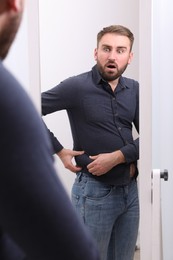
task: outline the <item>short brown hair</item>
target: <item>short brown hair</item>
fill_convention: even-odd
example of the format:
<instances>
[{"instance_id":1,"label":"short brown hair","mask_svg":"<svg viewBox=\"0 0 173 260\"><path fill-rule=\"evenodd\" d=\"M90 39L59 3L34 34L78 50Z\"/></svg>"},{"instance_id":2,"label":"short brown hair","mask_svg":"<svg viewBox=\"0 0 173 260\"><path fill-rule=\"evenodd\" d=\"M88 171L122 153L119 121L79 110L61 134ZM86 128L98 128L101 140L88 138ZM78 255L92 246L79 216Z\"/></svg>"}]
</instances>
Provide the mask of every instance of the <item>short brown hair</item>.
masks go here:
<instances>
[{"instance_id":1,"label":"short brown hair","mask_svg":"<svg viewBox=\"0 0 173 260\"><path fill-rule=\"evenodd\" d=\"M101 39L105 34L110 33L114 33L119 35L126 36L129 38L131 44L130 49L132 49L133 44L134 40L134 36L133 34L128 28L121 25L113 25L106 27L101 30L97 35L97 47Z\"/></svg>"}]
</instances>

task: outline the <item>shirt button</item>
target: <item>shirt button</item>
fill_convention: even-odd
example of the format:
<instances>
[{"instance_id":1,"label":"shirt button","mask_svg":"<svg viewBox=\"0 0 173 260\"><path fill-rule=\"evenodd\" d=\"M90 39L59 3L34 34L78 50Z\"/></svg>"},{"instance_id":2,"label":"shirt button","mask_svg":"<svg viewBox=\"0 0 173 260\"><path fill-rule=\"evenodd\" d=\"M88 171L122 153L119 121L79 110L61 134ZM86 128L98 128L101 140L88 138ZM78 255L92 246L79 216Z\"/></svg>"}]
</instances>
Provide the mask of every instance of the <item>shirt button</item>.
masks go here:
<instances>
[{"instance_id":1,"label":"shirt button","mask_svg":"<svg viewBox=\"0 0 173 260\"><path fill-rule=\"evenodd\" d=\"M121 130L123 128L119 127L118 126L118 130Z\"/></svg>"}]
</instances>

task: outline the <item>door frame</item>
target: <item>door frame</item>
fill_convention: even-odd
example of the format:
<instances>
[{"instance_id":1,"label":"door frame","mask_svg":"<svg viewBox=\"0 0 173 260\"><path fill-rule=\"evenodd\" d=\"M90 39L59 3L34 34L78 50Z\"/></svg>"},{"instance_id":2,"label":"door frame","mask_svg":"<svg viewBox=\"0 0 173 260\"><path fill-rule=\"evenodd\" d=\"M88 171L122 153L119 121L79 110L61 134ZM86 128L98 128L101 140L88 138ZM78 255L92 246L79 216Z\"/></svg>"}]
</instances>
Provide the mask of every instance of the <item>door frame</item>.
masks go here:
<instances>
[{"instance_id":1,"label":"door frame","mask_svg":"<svg viewBox=\"0 0 173 260\"><path fill-rule=\"evenodd\" d=\"M139 11L139 71L140 93L140 153L139 170L140 174L139 181L139 188L140 210L140 260L152 260L152 219L151 184L152 162L152 1L148 0L140 0Z\"/></svg>"}]
</instances>

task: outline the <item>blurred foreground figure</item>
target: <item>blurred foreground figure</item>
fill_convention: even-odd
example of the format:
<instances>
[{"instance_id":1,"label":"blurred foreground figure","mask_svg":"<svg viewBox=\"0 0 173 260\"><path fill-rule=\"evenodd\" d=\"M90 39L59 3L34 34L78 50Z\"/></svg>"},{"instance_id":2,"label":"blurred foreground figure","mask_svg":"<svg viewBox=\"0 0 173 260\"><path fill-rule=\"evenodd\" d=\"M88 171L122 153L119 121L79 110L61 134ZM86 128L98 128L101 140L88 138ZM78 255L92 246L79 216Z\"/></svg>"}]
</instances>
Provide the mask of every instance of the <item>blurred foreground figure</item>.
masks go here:
<instances>
[{"instance_id":1,"label":"blurred foreground figure","mask_svg":"<svg viewBox=\"0 0 173 260\"><path fill-rule=\"evenodd\" d=\"M65 191L55 172L52 155L52 149L43 123L30 99L18 82L8 71L3 65L2 61L6 56L15 36L21 21L24 5L24 1L20 0L0 0L0 107L0 133L1 137L0 142L0 260L20 260L24 259L33 260L92 260L99 260L98 255L91 239L82 223L77 216Z\"/></svg>"}]
</instances>

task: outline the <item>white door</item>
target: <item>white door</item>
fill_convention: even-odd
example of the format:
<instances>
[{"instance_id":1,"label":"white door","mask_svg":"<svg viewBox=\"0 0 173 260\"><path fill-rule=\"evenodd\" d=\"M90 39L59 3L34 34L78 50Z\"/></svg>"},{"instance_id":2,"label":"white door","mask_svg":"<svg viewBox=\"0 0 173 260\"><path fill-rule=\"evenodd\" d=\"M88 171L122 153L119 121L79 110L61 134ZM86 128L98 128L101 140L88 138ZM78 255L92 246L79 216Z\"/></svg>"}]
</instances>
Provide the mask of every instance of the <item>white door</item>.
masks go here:
<instances>
[{"instance_id":1,"label":"white door","mask_svg":"<svg viewBox=\"0 0 173 260\"><path fill-rule=\"evenodd\" d=\"M172 246L173 236L173 205L172 201L173 193L173 181L171 173L173 169L172 158L172 140L173 119L172 115L173 107L173 103L172 99L173 95L172 73L173 47L172 48L173 36L172 30L173 24L172 14L173 8L173 3L169 0L160 0L146 1L140 0L140 28L139 32L140 36L140 47L139 78L141 89L141 106L140 113L141 127L140 138L141 142L140 149L140 189L141 211L140 239L141 253L141 260L159 260L152 258L152 250L153 246L152 235L153 228L152 221L153 209L151 201L151 175L152 169L158 168L162 171L168 169L169 178L167 182L161 181L161 205L163 253L163 260L173 260L173 254Z\"/></svg>"},{"instance_id":2,"label":"white door","mask_svg":"<svg viewBox=\"0 0 173 260\"><path fill-rule=\"evenodd\" d=\"M173 236L173 204L172 200L173 196L173 180L172 176L173 168L172 152L173 144L173 139L172 135L173 131L173 115L172 117L173 109L173 85L172 80L173 68L172 64L173 58L173 34L172 30L173 26L173 2L170 0L153 0L153 44L152 48L153 52L153 70L152 74L153 84L152 90L153 102L153 130L152 134L153 142L153 153L152 168L168 169L169 178L167 182L161 181L161 188L162 223L163 243L163 260L173 260L173 250L172 246Z\"/></svg>"}]
</instances>

